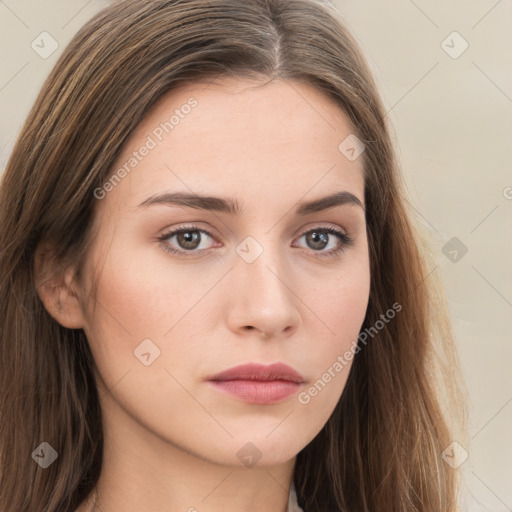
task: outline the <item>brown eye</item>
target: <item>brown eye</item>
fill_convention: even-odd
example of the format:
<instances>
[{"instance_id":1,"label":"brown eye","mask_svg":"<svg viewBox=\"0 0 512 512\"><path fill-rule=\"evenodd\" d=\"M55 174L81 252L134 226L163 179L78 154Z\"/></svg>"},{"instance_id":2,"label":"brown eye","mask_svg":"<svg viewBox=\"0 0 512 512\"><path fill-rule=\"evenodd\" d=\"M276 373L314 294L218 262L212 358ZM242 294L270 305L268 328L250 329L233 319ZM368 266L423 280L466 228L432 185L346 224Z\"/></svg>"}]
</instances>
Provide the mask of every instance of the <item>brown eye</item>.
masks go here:
<instances>
[{"instance_id":1,"label":"brown eye","mask_svg":"<svg viewBox=\"0 0 512 512\"><path fill-rule=\"evenodd\" d=\"M329 241L329 234L322 231L318 231L314 230L316 231L312 231L305 235L308 245L312 248L316 250L322 250L328 245Z\"/></svg>"},{"instance_id":2,"label":"brown eye","mask_svg":"<svg viewBox=\"0 0 512 512\"><path fill-rule=\"evenodd\" d=\"M209 249L209 247L200 247L204 240L208 238L213 239L213 235L207 231L193 226L176 229L162 235L159 239L162 243L165 250L169 252L177 254L196 253L200 253ZM174 242L171 241L175 238Z\"/></svg>"},{"instance_id":3,"label":"brown eye","mask_svg":"<svg viewBox=\"0 0 512 512\"><path fill-rule=\"evenodd\" d=\"M334 228L327 227L325 228L316 228L305 233L301 238L305 238L307 246L314 251L326 256L334 256L347 248L353 244L353 239L344 233ZM331 244L335 247L328 250L324 249L330 245Z\"/></svg>"},{"instance_id":4,"label":"brown eye","mask_svg":"<svg viewBox=\"0 0 512 512\"><path fill-rule=\"evenodd\" d=\"M190 250L196 249L199 245L201 240L201 236L198 231L181 231L174 236L176 236L176 240L180 247L185 249Z\"/></svg>"}]
</instances>

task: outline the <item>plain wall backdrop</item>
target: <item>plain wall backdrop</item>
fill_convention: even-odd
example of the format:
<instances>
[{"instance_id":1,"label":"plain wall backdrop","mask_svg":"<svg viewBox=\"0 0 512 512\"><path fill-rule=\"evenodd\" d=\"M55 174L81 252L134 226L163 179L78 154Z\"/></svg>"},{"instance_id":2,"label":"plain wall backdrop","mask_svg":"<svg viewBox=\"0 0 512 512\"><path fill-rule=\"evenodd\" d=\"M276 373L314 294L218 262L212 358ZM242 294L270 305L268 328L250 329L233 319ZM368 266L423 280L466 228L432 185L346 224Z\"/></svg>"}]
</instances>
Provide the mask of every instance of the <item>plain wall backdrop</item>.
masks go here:
<instances>
[{"instance_id":1,"label":"plain wall backdrop","mask_svg":"<svg viewBox=\"0 0 512 512\"><path fill-rule=\"evenodd\" d=\"M426 233L437 264L432 270L443 279L470 400L470 445L463 447L469 455L463 467L466 476L462 511L512 511L512 347L510 332L512 325L512 168L511 160L512 134L512 0L458 1L431 1L409 0L375 1L337 0L332 3L363 49L374 74L390 119L400 161L406 180L409 198ZM105 0L0 0L0 174L4 169L17 135L44 80L66 44L84 23L109 2Z\"/></svg>"}]
</instances>

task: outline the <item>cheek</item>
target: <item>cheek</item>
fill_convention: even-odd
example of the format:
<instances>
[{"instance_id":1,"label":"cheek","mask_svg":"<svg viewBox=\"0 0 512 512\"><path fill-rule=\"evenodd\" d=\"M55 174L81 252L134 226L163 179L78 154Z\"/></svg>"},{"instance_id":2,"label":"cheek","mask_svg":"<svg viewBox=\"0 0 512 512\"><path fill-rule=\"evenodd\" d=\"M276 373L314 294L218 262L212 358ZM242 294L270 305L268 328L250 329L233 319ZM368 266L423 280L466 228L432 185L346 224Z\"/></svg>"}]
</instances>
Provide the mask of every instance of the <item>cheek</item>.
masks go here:
<instances>
[{"instance_id":1,"label":"cheek","mask_svg":"<svg viewBox=\"0 0 512 512\"><path fill-rule=\"evenodd\" d=\"M137 253L132 250L123 250L122 240L114 240L106 259L96 258L95 263L101 272L98 283L95 312L88 308L88 324L86 334L101 375L108 388L112 387L129 371L128 381L134 379L147 383L150 389L163 389L162 384L169 385L169 376L161 371L148 371L163 365L169 358L169 341L174 333L181 327L180 321L199 299L197 290L192 286L186 273L174 272L150 255ZM150 367L143 364L152 360Z\"/></svg>"},{"instance_id":2,"label":"cheek","mask_svg":"<svg viewBox=\"0 0 512 512\"><path fill-rule=\"evenodd\" d=\"M340 264L339 269L333 269L332 273L322 273L319 277L303 279L300 284L300 297L309 310L308 314L312 319L316 317L318 321L309 324L317 328L316 336L311 333L313 339L318 338L320 332L323 340L322 346L330 349L341 348L348 342L357 337L365 316L369 298L370 288L370 275L368 255L367 251L357 251Z\"/></svg>"},{"instance_id":3,"label":"cheek","mask_svg":"<svg viewBox=\"0 0 512 512\"><path fill-rule=\"evenodd\" d=\"M323 286L312 288L303 292L304 301L310 309L310 322L305 322L306 338L310 342L304 346L309 370L309 385L298 397L298 402L305 408L314 412L321 421L326 421L342 394L354 358L361 349L356 345L365 316L368 304L370 287L370 277L368 259L363 255L360 259L356 259L332 280L323 282Z\"/></svg>"},{"instance_id":4,"label":"cheek","mask_svg":"<svg viewBox=\"0 0 512 512\"><path fill-rule=\"evenodd\" d=\"M185 271L175 271L178 268L149 255L127 256L135 252L123 251L120 243L112 247L101 271L95 312L90 311L86 334L101 377L99 383L106 395L110 395L106 390L112 390L116 401L133 414L143 423L161 424L171 429L176 420L173 409L163 405L178 404L178 409L190 406L190 397L180 385L189 379L205 348L189 342L191 319L197 312L197 306L206 289L213 285L211 276L202 282L206 284L200 289L197 285L203 278L194 274L192 265Z\"/></svg>"},{"instance_id":5,"label":"cheek","mask_svg":"<svg viewBox=\"0 0 512 512\"><path fill-rule=\"evenodd\" d=\"M190 266L183 268L169 264L165 255L155 255L154 247L151 251L125 251L121 249L121 240L117 248L113 246L103 268L98 288L98 301L103 307L97 309L97 314L91 323L96 325L102 324L105 329L111 329L122 337L134 341L146 338L163 338L193 307L201 298L211 278L206 278L203 286L199 287L202 277Z\"/></svg>"}]
</instances>

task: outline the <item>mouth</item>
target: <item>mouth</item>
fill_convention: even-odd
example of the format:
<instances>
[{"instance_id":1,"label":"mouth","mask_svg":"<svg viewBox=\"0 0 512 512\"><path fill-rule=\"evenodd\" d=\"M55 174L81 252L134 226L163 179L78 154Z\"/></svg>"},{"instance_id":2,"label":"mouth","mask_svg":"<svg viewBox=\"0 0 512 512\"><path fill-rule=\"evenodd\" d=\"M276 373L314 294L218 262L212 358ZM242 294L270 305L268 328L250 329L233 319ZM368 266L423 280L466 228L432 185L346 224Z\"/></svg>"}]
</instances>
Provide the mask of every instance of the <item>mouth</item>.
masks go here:
<instances>
[{"instance_id":1,"label":"mouth","mask_svg":"<svg viewBox=\"0 0 512 512\"><path fill-rule=\"evenodd\" d=\"M231 368L206 379L216 390L246 402L258 404L270 404L277 403L296 393L305 381L304 377L291 367L282 363L277 363L270 365L263 365L255 363L250 363Z\"/></svg>"}]
</instances>

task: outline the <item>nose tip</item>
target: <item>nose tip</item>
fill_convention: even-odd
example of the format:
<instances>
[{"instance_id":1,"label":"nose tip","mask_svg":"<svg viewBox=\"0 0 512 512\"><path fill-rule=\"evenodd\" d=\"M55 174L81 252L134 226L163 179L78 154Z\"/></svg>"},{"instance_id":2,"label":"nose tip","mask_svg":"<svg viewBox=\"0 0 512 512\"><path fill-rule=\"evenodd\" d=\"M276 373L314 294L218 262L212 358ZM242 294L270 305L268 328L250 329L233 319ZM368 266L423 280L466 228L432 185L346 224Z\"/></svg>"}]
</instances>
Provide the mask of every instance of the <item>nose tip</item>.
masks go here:
<instances>
[{"instance_id":1,"label":"nose tip","mask_svg":"<svg viewBox=\"0 0 512 512\"><path fill-rule=\"evenodd\" d=\"M231 289L232 295L232 305L229 317L232 329L240 330L247 334L257 330L262 339L267 340L284 334L288 336L296 329L300 321L300 316L295 303L296 299L291 286L285 281L291 281L293 277L287 275L283 265L279 265L276 271L269 266L279 260L266 249L259 257L249 264L242 258L233 278L235 283Z\"/></svg>"}]
</instances>

